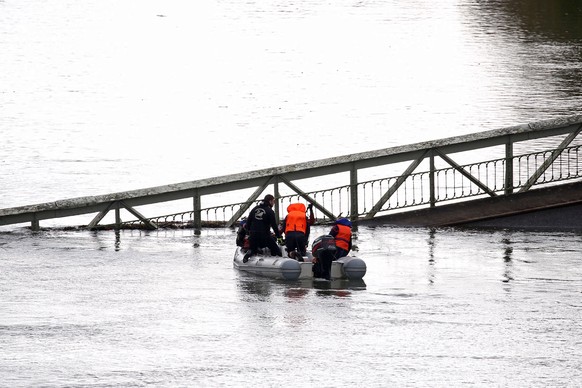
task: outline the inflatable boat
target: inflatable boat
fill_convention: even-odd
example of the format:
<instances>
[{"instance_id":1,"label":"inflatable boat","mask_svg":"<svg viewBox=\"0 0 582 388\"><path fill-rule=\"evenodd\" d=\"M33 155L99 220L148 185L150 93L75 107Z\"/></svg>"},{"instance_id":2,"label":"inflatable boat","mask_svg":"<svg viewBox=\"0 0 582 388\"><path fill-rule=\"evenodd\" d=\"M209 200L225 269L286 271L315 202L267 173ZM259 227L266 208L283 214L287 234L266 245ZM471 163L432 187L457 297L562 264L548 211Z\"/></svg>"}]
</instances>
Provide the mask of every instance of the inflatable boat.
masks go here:
<instances>
[{"instance_id":1,"label":"inflatable boat","mask_svg":"<svg viewBox=\"0 0 582 388\"><path fill-rule=\"evenodd\" d=\"M318 278L314 273L313 255L308 249L307 256L303 257L303 262L288 257L285 246L280 246L284 257L272 256L268 248L265 248L258 254L251 256L245 264L243 260L246 251L240 247L237 247L234 255L233 265L236 269L247 272L276 279L288 280L311 279ZM364 277L367 269L365 262L361 259L354 256L347 256L331 262L331 269L325 280L341 279L360 280Z\"/></svg>"}]
</instances>

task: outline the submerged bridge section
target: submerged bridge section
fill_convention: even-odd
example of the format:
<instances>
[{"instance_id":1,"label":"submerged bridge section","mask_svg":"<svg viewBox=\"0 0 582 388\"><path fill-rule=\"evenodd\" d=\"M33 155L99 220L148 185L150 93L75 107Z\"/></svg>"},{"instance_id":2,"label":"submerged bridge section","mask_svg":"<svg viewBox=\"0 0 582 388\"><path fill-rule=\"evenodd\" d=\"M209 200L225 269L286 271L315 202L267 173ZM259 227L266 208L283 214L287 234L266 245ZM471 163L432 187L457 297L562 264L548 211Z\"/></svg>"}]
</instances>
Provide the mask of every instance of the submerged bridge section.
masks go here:
<instances>
[{"instance_id":1,"label":"submerged bridge section","mask_svg":"<svg viewBox=\"0 0 582 388\"><path fill-rule=\"evenodd\" d=\"M82 227L90 229L102 228L105 216L111 211L115 216L110 226L116 228L132 227L153 229L165 226L185 226L197 229L210 225L232 226L266 193L273 193L278 200L274 209L279 217L285 217L287 203L301 201L313 204L317 221L325 224L341 216L348 217L357 223L376 223L402 225L435 226L472 224L491 225L492 220L554 209L563 217L582 206L582 172L581 145L582 115L579 115L397 147L218 177L105 195L75 198L0 210L0 225L27 223L36 231L43 220L88 214L93 214L91 221ZM168 203L184 199L188 205L176 212L153 215L152 204ZM122 221L122 213L130 214L131 221Z\"/></svg>"}]
</instances>

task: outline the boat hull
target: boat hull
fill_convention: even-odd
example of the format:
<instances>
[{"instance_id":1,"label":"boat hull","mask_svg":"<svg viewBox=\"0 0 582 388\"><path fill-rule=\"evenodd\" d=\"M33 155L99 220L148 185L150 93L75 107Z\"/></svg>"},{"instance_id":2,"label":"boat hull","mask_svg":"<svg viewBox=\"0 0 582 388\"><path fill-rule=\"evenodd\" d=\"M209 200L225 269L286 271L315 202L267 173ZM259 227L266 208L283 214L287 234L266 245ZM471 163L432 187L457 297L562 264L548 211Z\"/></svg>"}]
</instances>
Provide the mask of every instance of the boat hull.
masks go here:
<instances>
[{"instance_id":1,"label":"boat hull","mask_svg":"<svg viewBox=\"0 0 582 388\"><path fill-rule=\"evenodd\" d=\"M236 269L262 276L284 280L312 279L314 278L311 252L307 252L307 257L304 258L305 262L299 262L293 259L287 257L271 256L268 249L264 249L261 253L251 256L247 263L243 263L244 251L239 247L237 247L234 256L233 265ZM346 256L332 262L331 270L330 274L332 279L340 279L359 280L363 278L367 270L367 266L363 260L354 256ZM281 250L286 253L284 246Z\"/></svg>"},{"instance_id":2,"label":"boat hull","mask_svg":"<svg viewBox=\"0 0 582 388\"><path fill-rule=\"evenodd\" d=\"M276 279L289 280L298 280L301 274L301 263L293 259L287 257L271 256L267 249L261 253L250 257L247 263L243 263L244 253L240 247L237 247L235 253L233 263L234 267L240 270L259 275Z\"/></svg>"}]
</instances>

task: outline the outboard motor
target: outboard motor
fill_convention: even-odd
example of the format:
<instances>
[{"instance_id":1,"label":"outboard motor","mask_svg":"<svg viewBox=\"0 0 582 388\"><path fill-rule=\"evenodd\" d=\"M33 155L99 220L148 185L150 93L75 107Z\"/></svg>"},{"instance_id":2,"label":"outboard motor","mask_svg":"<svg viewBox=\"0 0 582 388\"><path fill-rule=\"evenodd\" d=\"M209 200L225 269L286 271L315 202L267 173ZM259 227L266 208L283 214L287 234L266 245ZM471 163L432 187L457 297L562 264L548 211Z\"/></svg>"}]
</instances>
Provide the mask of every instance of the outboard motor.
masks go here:
<instances>
[{"instance_id":1,"label":"outboard motor","mask_svg":"<svg viewBox=\"0 0 582 388\"><path fill-rule=\"evenodd\" d=\"M337 260L335 256L336 252L336 246L334 237L330 235L324 235L314 239L312 246L312 254L316 261L313 266L314 277L330 280L331 276L331 269L332 261Z\"/></svg>"},{"instance_id":2,"label":"outboard motor","mask_svg":"<svg viewBox=\"0 0 582 388\"><path fill-rule=\"evenodd\" d=\"M327 253L331 253L335 256L336 249L335 240L333 236L329 235L324 235L315 239L312 244L312 254L315 258L319 258L321 255L325 255Z\"/></svg>"}]
</instances>

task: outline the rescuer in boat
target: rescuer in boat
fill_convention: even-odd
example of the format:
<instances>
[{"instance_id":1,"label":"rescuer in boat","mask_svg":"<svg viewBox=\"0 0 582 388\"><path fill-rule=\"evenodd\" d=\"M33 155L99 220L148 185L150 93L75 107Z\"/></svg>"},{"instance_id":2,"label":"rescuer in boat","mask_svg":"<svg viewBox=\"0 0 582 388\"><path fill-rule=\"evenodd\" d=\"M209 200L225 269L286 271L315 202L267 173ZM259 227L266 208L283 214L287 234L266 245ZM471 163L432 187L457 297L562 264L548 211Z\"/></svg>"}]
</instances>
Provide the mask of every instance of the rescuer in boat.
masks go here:
<instances>
[{"instance_id":1,"label":"rescuer in boat","mask_svg":"<svg viewBox=\"0 0 582 388\"><path fill-rule=\"evenodd\" d=\"M236 245L242 248L245 252L250 248L249 241L248 230L246 224L248 219L244 218L240 221L236 237Z\"/></svg>"},{"instance_id":2,"label":"rescuer in boat","mask_svg":"<svg viewBox=\"0 0 582 388\"><path fill-rule=\"evenodd\" d=\"M272 256L282 256L282 253L275 239L271 236L270 229L274 229L273 230L277 239L281 238L276 221L275 213L272 209L276 200L273 195L267 194L259 205L252 209L247 220L246 226L249 231L249 238L250 248L243 258L243 263L246 263L251 256L258 253L259 248L268 247Z\"/></svg>"},{"instance_id":3,"label":"rescuer in boat","mask_svg":"<svg viewBox=\"0 0 582 388\"><path fill-rule=\"evenodd\" d=\"M310 227L314 222L314 217L311 203L308 207L310 214L309 219L306 214L306 206L302 203L292 203L287 208L288 213L283 222L283 228L285 235L285 243L288 254L288 256L302 262L304 261L303 257L307 255L306 250L310 232Z\"/></svg>"},{"instance_id":4,"label":"rescuer in boat","mask_svg":"<svg viewBox=\"0 0 582 388\"><path fill-rule=\"evenodd\" d=\"M351 232L352 223L346 218L338 218L332 227L329 234L316 238L313 243L312 251L314 264L312 269L315 277L330 280L331 276L332 261L335 261L342 257L347 256L352 247L352 230Z\"/></svg>"},{"instance_id":5,"label":"rescuer in boat","mask_svg":"<svg viewBox=\"0 0 582 388\"><path fill-rule=\"evenodd\" d=\"M335 257L337 259L347 256L349 252L352 248L352 223L346 218L340 218L336 220L335 225L331 229L329 234L334 237L336 246L336 250Z\"/></svg>"}]
</instances>

